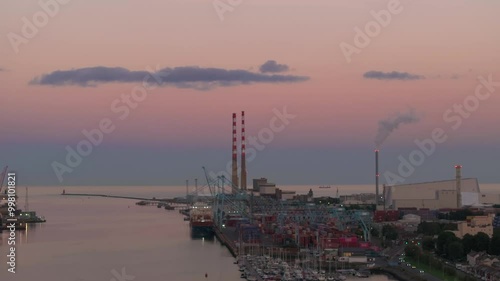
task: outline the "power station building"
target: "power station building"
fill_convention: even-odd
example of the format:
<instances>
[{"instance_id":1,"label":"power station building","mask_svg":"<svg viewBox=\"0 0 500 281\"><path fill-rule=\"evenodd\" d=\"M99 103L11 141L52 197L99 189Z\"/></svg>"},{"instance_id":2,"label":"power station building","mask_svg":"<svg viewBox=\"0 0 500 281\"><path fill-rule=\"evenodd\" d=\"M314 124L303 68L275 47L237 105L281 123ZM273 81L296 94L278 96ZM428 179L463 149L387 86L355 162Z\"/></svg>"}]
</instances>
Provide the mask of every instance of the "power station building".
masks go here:
<instances>
[{"instance_id":1,"label":"power station building","mask_svg":"<svg viewBox=\"0 0 500 281\"><path fill-rule=\"evenodd\" d=\"M389 186L384 186L384 195L385 207L392 209L411 208L435 210L438 209L453 209L460 208L464 206L480 206L482 202L478 181L476 178L462 178L461 173L461 165L455 166L456 172L456 176L454 180L448 180L429 182L409 184Z\"/></svg>"},{"instance_id":2,"label":"power station building","mask_svg":"<svg viewBox=\"0 0 500 281\"><path fill-rule=\"evenodd\" d=\"M478 205L480 196L479 184L476 178L467 178L461 179L460 194L460 204L457 200L457 180L448 180L399 185L385 187L385 204L387 208L395 209L404 208L416 208L420 209L425 208L433 210L447 208L455 209L464 206Z\"/></svg>"}]
</instances>

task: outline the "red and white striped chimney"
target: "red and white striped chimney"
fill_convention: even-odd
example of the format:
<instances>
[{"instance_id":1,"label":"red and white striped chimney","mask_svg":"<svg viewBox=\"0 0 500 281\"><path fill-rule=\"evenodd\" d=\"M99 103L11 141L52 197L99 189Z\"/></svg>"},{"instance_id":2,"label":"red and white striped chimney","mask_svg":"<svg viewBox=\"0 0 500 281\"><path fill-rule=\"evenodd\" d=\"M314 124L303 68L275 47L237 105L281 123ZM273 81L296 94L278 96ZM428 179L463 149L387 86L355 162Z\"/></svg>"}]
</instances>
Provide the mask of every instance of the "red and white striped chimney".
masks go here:
<instances>
[{"instance_id":1,"label":"red and white striped chimney","mask_svg":"<svg viewBox=\"0 0 500 281\"><path fill-rule=\"evenodd\" d=\"M247 188L247 182L246 161L246 149L245 128L245 114L243 110L241 113L241 119L242 117L241 124L241 182L240 186L242 190L246 190Z\"/></svg>"},{"instance_id":2,"label":"red and white striped chimney","mask_svg":"<svg viewBox=\"0 0 500 281\"><path fill-rule=\"evenodd\" d=\"M239 182L238 178L238 174L237 153L237 124L236 113L233 113L232 116L233 121L232 126L232 179L231 179L233 186L238 187Z\"/></svg>"}]
</instances>

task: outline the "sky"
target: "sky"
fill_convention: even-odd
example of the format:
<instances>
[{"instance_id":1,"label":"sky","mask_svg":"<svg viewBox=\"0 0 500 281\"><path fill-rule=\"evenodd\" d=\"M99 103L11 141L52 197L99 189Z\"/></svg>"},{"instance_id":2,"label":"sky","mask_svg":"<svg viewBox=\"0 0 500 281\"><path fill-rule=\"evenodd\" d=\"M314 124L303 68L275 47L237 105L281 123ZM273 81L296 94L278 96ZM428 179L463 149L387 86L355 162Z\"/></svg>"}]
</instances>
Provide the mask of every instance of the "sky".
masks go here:
<instances>
[{"instance_id":1,"label":"sky","mask_svg":"<svg viewBox=\"0 0 500 281\"><path fill-rule=\"evenodd\" d=\"M500 98L500 38L498 34L500 2L485 0L400 1L392 0L351 1L347 0L240 0L171 0L121 1L46 0L42 1L10 0L0 2L0 165L18 173L19 183L29 185L182 185L186 179L204 178L202 165L213 175L230 170L232 113L246 112L248 178L266 177L278 184L370 184L374 182L374 148L380 148L381 182L391 184L454 178L454 166L461 163L465 177L477 177L481 183L500 183L500 133L498 129Z\"/></svg>"}]
</instances>

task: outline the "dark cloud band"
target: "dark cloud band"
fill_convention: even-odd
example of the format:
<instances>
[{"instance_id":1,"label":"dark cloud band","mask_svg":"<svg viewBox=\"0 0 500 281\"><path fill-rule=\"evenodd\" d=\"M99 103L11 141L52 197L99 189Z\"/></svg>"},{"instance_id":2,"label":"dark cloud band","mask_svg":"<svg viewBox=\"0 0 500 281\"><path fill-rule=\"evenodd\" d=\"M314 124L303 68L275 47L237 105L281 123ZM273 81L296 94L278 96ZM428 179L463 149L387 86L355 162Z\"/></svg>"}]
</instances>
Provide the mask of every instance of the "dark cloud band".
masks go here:
<instances>
[{"instance_id":1,"label":"dark cloud band","mask_svg":"<svg viewBox=\"0 0 500 281\"><path fill-rule=\"evenodd\" d=\"M85 87L88 86L95 86L102 83L123 83L142 82L147 77L152 76L160 79L147 79L151 83L155 83L161 86L173 86L181 88L192 88L201 90L205 90L220 86L230 86L255 83L290 83L306 81L310 78L306 76L282 75L274 74L272 75L252 72L245 70L230 70L219 68L204 68L196 66L190 66L169 68L165 68L153 73L146 71L132 71L125 68L97 66L93 67L65 70L58 70L35 78L29 83L36 85L50 85L54 86L73 85Z\"/></svg>"},{"instance_id":2,"label":"dark cloud band","mask_svg":"<svg viewBox=\"0 0 500 281\"><path fill-rule=\"evenodd\" d=\"M418 75L405 72L392 71L392 72L373 71L369 71L365 73L364 72L363 77L367 79L388 80L416 80L425 79L425 76Z\"/></svg>"}]
</instances>

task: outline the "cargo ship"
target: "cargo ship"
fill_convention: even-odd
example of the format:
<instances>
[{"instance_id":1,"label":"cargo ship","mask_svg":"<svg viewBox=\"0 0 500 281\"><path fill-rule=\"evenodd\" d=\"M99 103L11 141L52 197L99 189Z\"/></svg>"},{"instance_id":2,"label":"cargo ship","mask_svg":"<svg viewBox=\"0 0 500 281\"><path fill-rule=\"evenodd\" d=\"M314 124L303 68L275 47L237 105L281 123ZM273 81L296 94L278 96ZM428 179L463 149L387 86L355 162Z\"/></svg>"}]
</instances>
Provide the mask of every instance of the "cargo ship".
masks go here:
<instances>
[{"instance_id":1,"label":"cargo ship","mask_svg":"<svg viewBox=\"0 0 500 281\"><path fill-rule=\"evenodd\" d=\"M190 212L190 221L191 235L194 237L200 237L213 236L214 232L213 226L214 227L213 215L211 206L204 203L195 203L192 208Z\"/></svg>"}]
</instances>

